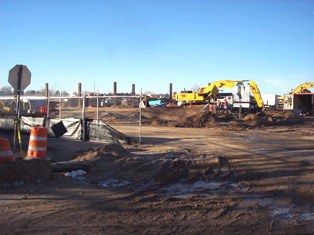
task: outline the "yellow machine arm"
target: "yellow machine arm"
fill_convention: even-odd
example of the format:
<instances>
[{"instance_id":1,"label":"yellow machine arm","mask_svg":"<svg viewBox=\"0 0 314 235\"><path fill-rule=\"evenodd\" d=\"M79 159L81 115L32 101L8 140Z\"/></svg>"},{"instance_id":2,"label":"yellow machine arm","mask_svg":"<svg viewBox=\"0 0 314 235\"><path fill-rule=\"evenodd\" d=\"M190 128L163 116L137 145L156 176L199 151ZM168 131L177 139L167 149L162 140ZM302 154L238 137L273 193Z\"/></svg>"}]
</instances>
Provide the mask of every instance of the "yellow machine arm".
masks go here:
<instances>
[{"instance_id":1,"label":"yellow machine arm","mask_svg":"<svg viewBox=\"0 0 314 235\"><path fill-rule=\"evenodd\" d=\"M218 89L223 87L226 88L233 88L236 84L238 82L244 82L244 80L218 80L208 86L204 87L201 87L198 92L198 94L203 95L208 93L212 91L214 86L216 86Z\"/></svg>"},{"instance_id":2,"label":"yellow machine arm","mask_svg":"<svg viewBox=\"0 0 314 235\"><path fill-rule=\"evenodd\" d=\"M258 106L259 107L263 109L264 107L264 105L262 97L259 89L256 83L252 80L250 80L250 87L254 97Z\"/></svg>"},{"instance_id":3,"label":"yellow machine arm","mask_svg":"<svg viewBox=\"0 0 314 235\"><path fill-rule=\"evenodd\" d=\"M304 83L298 86L293 92L293 94L296 94L301 92L305 89L313 88L314 86L314 82L307 82L305 83Z\"/></svg>"}]
</instances>

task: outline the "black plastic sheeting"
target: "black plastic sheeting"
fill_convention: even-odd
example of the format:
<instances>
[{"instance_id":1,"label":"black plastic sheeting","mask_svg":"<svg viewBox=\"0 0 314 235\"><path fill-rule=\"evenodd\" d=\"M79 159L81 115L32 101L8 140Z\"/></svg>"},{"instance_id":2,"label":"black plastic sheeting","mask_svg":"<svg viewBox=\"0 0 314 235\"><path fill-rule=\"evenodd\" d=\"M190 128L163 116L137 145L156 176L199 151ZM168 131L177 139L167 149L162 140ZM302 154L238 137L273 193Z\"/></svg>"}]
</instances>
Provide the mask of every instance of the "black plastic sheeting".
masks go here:
<instances>
[{"instance_id":1,"label":"black plastic sheeting","mask_svg":"<svg viewBox=\"0 0 314 235\"><path fill-rule=\"evenodd\" d=\"M98 120L86 119L86 140L98 141L100 142L109 143L113 143L118 141L119 143L128 144L136 143L136 141L127 136L101 121L102 120Z\"/></svg>"},{"instance_id":2,"label":"black plastic sheeting","mask_svg":"<svg viewBox=\"0 0 314 235\"><path fill-rule=\"evenodd\" d=\"M78 140L83 140L83 134L82 123L81 119L76 119L72 118L68 119L49 119L38 117L26 117L22 116L20 126L22 132L26 133L30 133L31 128L35 126L46 126L48 129L48 137L59 137L59 132L55 130L51 129L51 127L60 125L60 122L62 122L62 128L64 127L66 131L61 138L66 138ZM99 120L86 119L84 123L85 123L85 140L95 141L108 144L116 142L129 144L137 142L120 132L108 125ZM0 129L9 130L14 130L14 118L0 118Z\"/></svg>"},{"instance_id":3,"label":"black plastic sheeting","mask_svg":"<svg viewBox=\"0 0 314 235\"><path fill-rule=\"evenodd\" d=\"M55 136L58 138L62 136L66 133L67 133L67 130L62 121L61 119L61 121L55 124L50 126L50 127L52 130Z\"/></svg>"}]
</instances>

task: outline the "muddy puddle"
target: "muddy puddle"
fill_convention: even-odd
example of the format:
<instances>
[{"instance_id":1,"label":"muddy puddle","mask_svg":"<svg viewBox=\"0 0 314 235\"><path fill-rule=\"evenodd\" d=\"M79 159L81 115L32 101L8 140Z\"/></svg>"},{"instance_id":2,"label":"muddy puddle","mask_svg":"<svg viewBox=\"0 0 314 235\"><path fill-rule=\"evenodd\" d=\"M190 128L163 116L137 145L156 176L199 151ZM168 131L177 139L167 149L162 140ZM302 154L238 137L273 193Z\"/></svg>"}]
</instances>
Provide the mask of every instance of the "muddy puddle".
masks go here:
<instances>
[{"instance_id":1,"label":"muddy puddle","mask_svg":"<svg viewBox=\"0 0 314 235\"><path fill-rule=\"evenodd\" d=\"M180 182L172 184L162 187L157 191L161 198L162 197L173 197L185 199L188 199L193 196L199 196L206 197L208 196L221 194L228 193L234 193L238 191L242 187L237 184L228 182L227 181L219 182L208 182L199 180L192 183L188 183Z\"/></svg>"},{"instance_id":2,"label":"muddy puddle","mask_svg":"<svg viewBox=\"0 0 314 235\"><path fill-rule=\"evenodd\" d=\"M311 206L298 206L287 201L281 200L275 197L269 197L250 192L248 188L243 185L234 183L227 181L215 182L197 181L193 183L188 183L180 182L172 184L160 188L156 191L160 198L183 200L189 200L198 198L207 200L211 200L212 196L227 195L234 195L237 200L237 206L233 209L238 210L243 210L246 208L263 208L267 210L271 219L275 221L286 221L293 220L314 221L314 213Z\"/></svg>"}]
</instances>

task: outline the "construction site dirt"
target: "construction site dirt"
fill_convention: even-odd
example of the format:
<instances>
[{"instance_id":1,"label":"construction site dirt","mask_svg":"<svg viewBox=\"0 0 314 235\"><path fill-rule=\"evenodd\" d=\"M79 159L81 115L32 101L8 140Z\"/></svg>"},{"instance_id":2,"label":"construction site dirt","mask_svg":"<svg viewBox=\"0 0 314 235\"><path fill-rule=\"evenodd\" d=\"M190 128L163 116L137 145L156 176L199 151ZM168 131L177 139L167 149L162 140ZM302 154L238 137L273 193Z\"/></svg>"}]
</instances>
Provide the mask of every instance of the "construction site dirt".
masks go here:
<instances>
[{"instance_id":1,"label":"construction site dirt","mask_svg":"<svg viewBox=\"0 0 314 235\"><path fill-rule=\"evenodd\" d=\"M142 234L163 234L168 233L197 234L310 234L314 231L314 117L300 117L289 112L248 114L238 119L235 115L224 113L212 115L205 112L187 111L173 111L172 115L156 109L143 110L142 144L128 145L76 141L54 138L48 139L47 160L19 160L11 163L1 164L0 219L1 233L8 234L16 233L37 234ZM129 137L137 137L137 126L117 122L112 126ZM58 162L66 162L82 166L82 169L61 172L55 168ZM1 136L10 137L10 133L1 132ZM27 143L28 136L24 134L22 142ZM34 167L39 169L35 172L29 169ZM180 115L174 118L174 113ZM105 116L101 119L106 122Z\"/></svg>"}]
</instances>

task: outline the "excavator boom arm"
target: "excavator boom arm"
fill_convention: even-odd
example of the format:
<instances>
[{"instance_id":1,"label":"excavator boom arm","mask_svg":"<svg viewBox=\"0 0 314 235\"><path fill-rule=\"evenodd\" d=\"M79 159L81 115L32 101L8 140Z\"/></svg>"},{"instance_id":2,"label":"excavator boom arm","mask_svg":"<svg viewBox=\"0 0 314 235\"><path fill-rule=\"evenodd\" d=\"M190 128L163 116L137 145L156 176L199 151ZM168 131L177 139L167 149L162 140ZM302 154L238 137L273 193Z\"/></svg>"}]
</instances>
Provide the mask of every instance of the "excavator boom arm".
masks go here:
<instances>
[{"instance_id":1,"label":"excavator boom arm","mask_svg":"<svg viewBox=\"0 0 314 235\"><path fill-rule=\"evenodd\" d=\"M226 88L233 88L237 82L244 82L244 80L218 80L206 87L201 87L198 92L198 94L203 95L209 93L213 90L213 89L215 85L218 89L223 87Z\"/></svg>"},{"instance_id":2,"label":"excavator boom arm","mask_svg":"<svg viewBox=\"0 0 314 235\"><path fill-rule=\"evenodd\" d=\"M252 80L250 80L250 88L252 92L258 106L258 107L263 108L264 108L264 105L262 97L259 89L256 83Z\"/></svg>"},{"instance_id":3,"label":"excavator boom arm","mask_svg":"<svg viewBox=\"0 0 314 235\"><path fill-rule=\"evenodd\" d=\"M293 92L293 94L295 94L299 93L303 90L305 89L312 88L314 87L314 82L308 82L304 83L298 86Z\"/></svg>"}]
</instances>

